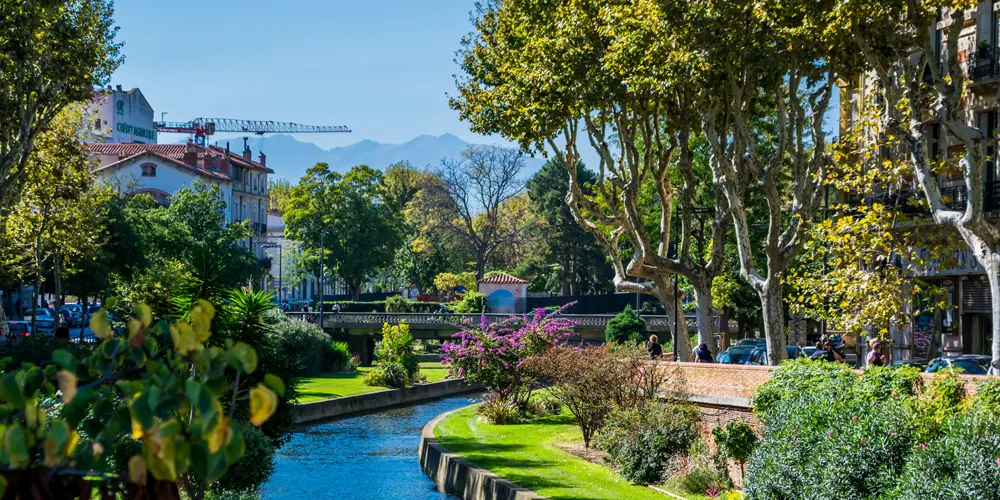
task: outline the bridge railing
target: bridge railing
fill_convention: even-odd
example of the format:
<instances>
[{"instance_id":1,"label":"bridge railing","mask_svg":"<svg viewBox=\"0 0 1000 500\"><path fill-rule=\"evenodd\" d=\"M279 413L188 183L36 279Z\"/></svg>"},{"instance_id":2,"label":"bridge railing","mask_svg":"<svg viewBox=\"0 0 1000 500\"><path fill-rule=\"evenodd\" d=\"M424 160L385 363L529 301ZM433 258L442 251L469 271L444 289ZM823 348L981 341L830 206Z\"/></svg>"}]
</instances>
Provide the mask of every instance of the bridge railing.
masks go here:
<instances>
[{"instance_id":1,"label":"bridge railing","mask_svg":"<svg viewBox=\"0 0 1000 500\"><path fill-rule=\"evenodd\" d=\"M439 328L459 325L469 322L477 325L485 318L486 322L491 324L508 319L511 314L460 314L438 313L346 313L324 312L324 328L351 327L355 328L364 327L376 328L386 323L393 325L403 322L416 327L428 327ZM559 316L574 321L578 330L603 330L614 315L582 315L564 314ZM668 316L648 315L642 317L646 320L649 331L656 332L672 331L673 324ZM314 322L318 322L319 312L287 312L288 316Z\"/></svg>"}]
</instances>

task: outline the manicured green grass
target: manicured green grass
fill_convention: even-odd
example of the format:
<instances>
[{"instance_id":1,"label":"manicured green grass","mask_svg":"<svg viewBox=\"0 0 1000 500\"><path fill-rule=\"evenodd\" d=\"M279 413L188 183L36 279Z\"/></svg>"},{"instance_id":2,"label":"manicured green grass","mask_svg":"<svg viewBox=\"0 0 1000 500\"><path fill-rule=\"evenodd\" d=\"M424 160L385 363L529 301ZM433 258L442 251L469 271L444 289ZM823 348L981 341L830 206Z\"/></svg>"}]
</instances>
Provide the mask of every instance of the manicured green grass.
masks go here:
<instances>
[{"instance_id":1,"label":"manicured green grass","mask_svg":"<svg viewBox=\"0 0 1000 500\"><path fill-rule=\"evenodd\" d=\"M371 369L370 367L359 367L356 372L350 373L327 374L315 377L299 378L298 390L300 403L311 402L334 398L387 390L383 387L374 387L362 385L364 378Z\"/></svg>"},{"instance_id":2,"label":"manicured green grass","mask_svg":"<svg viewBox=\"0 0 1000 500\"><path fill-rule=\"evenodd\" d=\"M372 387L363 385L364 378L371 369L370 367L359 367L357 372L350 373L327 374L314 377L307 377L299 379L298 391L299 395L299 402L303 403L386 390L384 387ZM421 373L426 377L428 382L436 382L446 379L447 369L440 363L420 363Z\"/></svg>"},{"instance_id":3,"label":"manicured green grass","mask_svg":"<svg viewBox=\"0 0 1000 500\"><path fill-rule=\"evenodd\" d=\"M555 445L561 442L582 442L580 431L569 414L540 418L525 424L497 426L478 422L474 406L457 411L445 418L435 429L435 435L443 446L484 468L552 500L567 499L582 500L649 499L662 500L668 497L649 488L631 484L606 467L589 462L564 451Z\"/></svg>"},{"instance_id":4,"label":"manicured green grass","mask_svg":"<svg viewBox=\"0 0 1000 500\"><path fill-rule=\"evenodd\" d=\"M437 382L445 380L447 378L448 370L441 362L425 362L420 364L420 373L426 377L427 382Z\"/></svg>"}]
</instances>

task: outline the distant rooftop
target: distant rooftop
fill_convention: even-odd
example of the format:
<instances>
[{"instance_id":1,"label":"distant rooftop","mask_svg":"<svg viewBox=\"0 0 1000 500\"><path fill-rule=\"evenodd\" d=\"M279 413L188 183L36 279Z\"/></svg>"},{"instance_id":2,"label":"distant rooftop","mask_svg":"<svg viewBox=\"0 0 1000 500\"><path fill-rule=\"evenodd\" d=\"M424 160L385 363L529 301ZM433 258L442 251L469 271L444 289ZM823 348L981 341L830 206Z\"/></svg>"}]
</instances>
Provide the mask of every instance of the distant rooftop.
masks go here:
<instances>
[{"instance_id":1,"label":"distant rooftop","mask_svg":"<svg viewBox=\"0 0 1000 500\"><path fill-rule=\"evenodd\" d=\"M505 273L498 273L482 279L477 282L480 284L527 284L527 281L512 275Z\"/></svg>"}]
</instances>

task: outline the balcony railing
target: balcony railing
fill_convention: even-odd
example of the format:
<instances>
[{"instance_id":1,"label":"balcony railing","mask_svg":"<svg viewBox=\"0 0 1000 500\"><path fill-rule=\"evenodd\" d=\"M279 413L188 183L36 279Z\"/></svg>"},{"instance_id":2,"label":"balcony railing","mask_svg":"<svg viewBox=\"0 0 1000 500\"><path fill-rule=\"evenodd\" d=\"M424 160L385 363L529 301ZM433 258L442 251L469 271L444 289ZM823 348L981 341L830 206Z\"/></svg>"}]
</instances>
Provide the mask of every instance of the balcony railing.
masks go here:
<instances>
[{"instance_id":1,"label":"balcony railing","mask_svg":"<svg viewBox=\"0 0 1000 500\"><path fill-rule=\"evenodd\" d=\"M975 82L1000 77L1000 52L997 47L990 47L988 48L981 48L969 56L967 68L969 79Z\"/></svg>"}]
</instances>

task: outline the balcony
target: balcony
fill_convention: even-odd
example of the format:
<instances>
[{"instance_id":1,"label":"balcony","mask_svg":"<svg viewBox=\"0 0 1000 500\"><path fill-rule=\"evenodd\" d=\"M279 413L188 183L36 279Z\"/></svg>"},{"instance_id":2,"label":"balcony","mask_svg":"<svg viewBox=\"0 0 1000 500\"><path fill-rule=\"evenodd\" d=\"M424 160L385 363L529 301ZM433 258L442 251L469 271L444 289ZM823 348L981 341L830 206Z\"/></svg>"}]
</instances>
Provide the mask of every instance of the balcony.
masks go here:
<instances>
[{"instance_id":1,"label":"balcony","mask_svg":"<svg viewBox=\"0 0 1000 500\"><path fill-rule=\"evenodd\" d=\"M971 86L989 83L996 83L1000 78L1000 50L996 47L984 47L970 54L967 63L967 71Z\"/></svg>"},{"instance_id":2,"label":"balcony","mask_svg":"<svg viewBox=\"0 0 1000 500\"><path fill-rule=\"evenodd\" d=\"M949 209L956 210L964 210L968 201L968 196L967 191L964 185L941 188L941 193L945 200L945 204ZM984 183L983 198L984 212L988 214L991 212L1000 212L1000 181L988 181Z\"/></svg>"}]
</instances>

